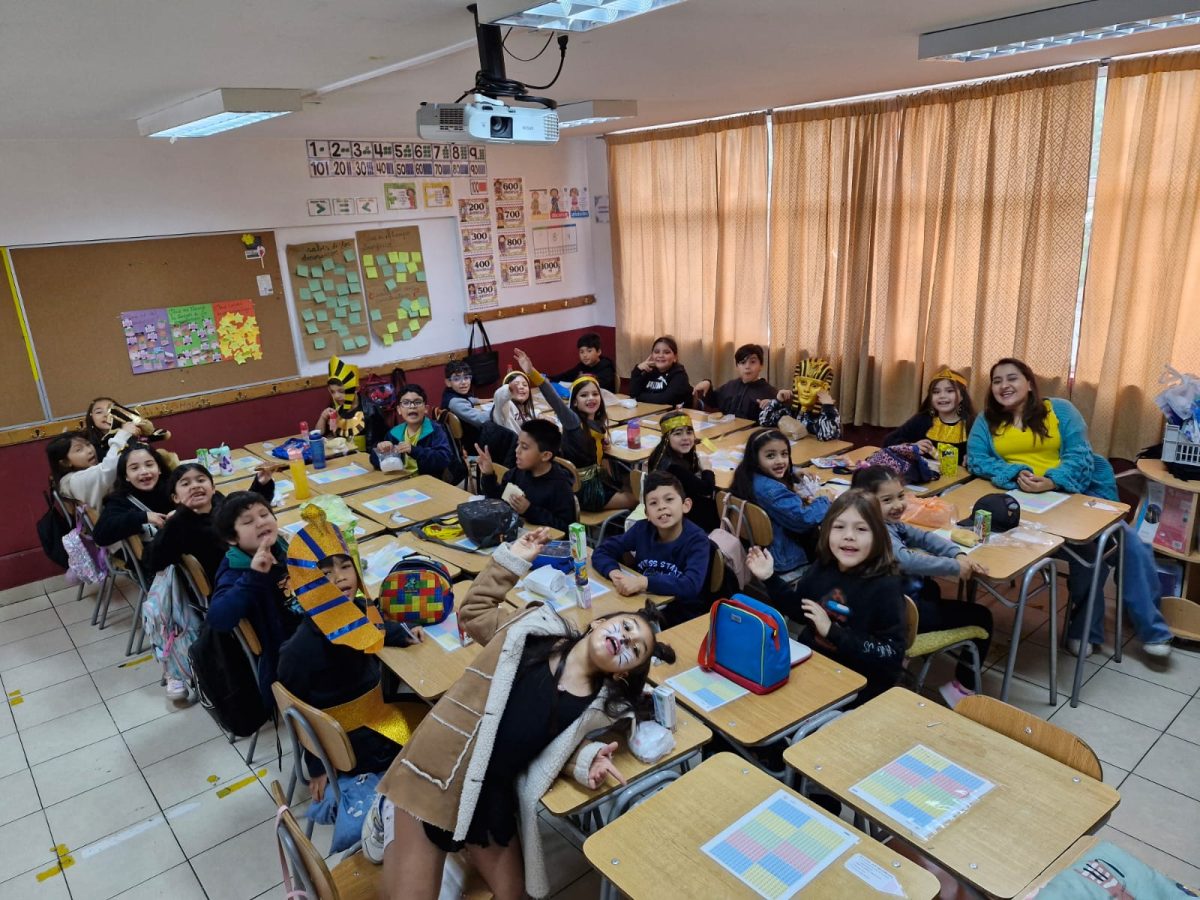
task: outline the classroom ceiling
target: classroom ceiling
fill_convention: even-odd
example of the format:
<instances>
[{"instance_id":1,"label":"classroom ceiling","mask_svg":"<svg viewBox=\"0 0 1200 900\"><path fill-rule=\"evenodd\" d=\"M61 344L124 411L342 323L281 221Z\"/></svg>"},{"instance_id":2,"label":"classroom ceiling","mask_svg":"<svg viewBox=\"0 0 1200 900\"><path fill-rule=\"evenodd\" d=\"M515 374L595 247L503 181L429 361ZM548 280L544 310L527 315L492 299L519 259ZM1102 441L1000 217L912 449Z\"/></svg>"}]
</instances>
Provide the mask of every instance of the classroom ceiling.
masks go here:
<instances>
[{"instance_id":1,"label":"classroom ceiling","mask_svg":"<svg viewBox=\"0 0 1200 900\"><path fill-rule=\"evenodd\" d=\"M413 66L323 94L302 112L206 140L326 137L412 137L416 106L422 100L452 101L472 83L477 64L470 16L461 0L110 0L98 4L67 0L0 0L0 139L137 138L136 118L217 87L292 87L314 91L412 60ZM1200 25L970 64L917 60L919 33L1064 4L995 0L693 0L684 4L571 39L562 80L547 94L562 102L595 98L638 100L640 117L623 127L644 126L974 78L1091 58L1098 50L1112 56L1200 43ZM510 77L533 83L549 81L558 59L554 44L536 63L508 62ZM529 32L513 32L508 47L519 56L532 56L545 39Z\"/></svg>"}]
</instances>

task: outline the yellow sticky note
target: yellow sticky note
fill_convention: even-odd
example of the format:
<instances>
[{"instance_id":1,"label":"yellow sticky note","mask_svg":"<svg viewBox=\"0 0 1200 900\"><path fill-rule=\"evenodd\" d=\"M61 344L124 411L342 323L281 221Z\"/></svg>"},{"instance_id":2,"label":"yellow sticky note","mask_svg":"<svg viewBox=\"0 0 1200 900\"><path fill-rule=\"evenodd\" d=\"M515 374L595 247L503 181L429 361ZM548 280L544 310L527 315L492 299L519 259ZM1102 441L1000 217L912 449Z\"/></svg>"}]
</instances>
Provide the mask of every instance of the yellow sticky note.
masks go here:
<instances>
[{"instance_id":1,"label":"yellow sticky note","mask_svg":"<svg viewBox=\"0 0 1200 900\"><path fill-rule=\"evenodd\" d=\"M409 327L412 333L415 334L420 330L421 326L420 320L415 318L410 321Z\"/></svg>"},{"instance_id":2,"label":"yellow sticky note","mask_svg":"<svg viewBox=\"0 0 1200 900\"><path fill-rule=\"evenodd\" d=\"M402 309L397 309L397 319L407 320L409 318L409 314L406 310Z\"/></svg>"},{"instance_id":3,"label":"yellow sticky note","mask_svg":"<svg viewBox=\"0 0 1200 900\"><path fill-rule=\"evenodd\" d=\"M410 259L410 253L405 251L397 252L397 262L407 264Z\"/></svg>"},{"instance_id":4,"label":"yellow sticky note","mask_svg":"<svg viewBox=\"0 0 1200 900\"><path fill-rule=\"evenodd\" d=\"M372 267L375 265L374 258L373 254L364 254L362 258L364 266L368 267Z\"/></svg>"},{"instance_id":5,"label":"yellow sticky note","mask_svg":"<svg viewBox=\"0 0 1200 900\"><path fill-rule=\"evenodd\" d=\"M393 264L398 262L399 256L398 252L392 251L388 253L388 261Z\"/></svg>"},{"instance_id":6,"label":"yellow sticky note","mask_svg":"<svg viewBox=\"0 0 1200 900\"><path fill-rule=\"evenodd\" d=\"M378 272L376 268L367 265L366 270L366 277L369 279L378 279Z\"/></svg>"},{"instance_id":7,"label":"yellow sticky note","mask_svg":"<svg viewBox=\"0 0 1200 900\"><path fill-rule=\"evenodd\" d=\"M414 273L418 271L420 267L418 263L414 262L407 262L407 269L409 273Z\"/></svg>"},{"instance_id":8,"label":"yellow sticky note","mask_svg":"<svg viewBox=\"0 0 1200 900\"><path fill-rule=\"evenodd\" d=\"M398 332L398 327L396 322L389 322L387 326L387 330L389 334L394 334Z\"/></svg>"},{"instance_id":9,"label":"yellow sticky note","mask_svg":"<svg viewBox=\"0 0 1200 900\"><path fill-rule=\"evenodd\" d=\"M396 280L401 283L407 282L408 279L407 274L401 272L396 274Z\"/></svg>"},{"instance_id":10,"label":"yellow sticky note","mask_svg":"<svg viewBox=\"0 0 1200 900\"><path fill-rule=\"evenodd\" d=\"M395 340L392 334L388 333L382 336L382 339L385 346L392 346Z\"/></svg>"},{"instance_id":11,"label":"yellow sticky note","mask_svg":"<svg viewBox=\"0 0 1200 900\"><path fill-rule=\"evenodd\" d=\"M422 251L415 251L411 253L410 257L412 261L418 264L422 262Z\"/></svg>"}]
</instances>

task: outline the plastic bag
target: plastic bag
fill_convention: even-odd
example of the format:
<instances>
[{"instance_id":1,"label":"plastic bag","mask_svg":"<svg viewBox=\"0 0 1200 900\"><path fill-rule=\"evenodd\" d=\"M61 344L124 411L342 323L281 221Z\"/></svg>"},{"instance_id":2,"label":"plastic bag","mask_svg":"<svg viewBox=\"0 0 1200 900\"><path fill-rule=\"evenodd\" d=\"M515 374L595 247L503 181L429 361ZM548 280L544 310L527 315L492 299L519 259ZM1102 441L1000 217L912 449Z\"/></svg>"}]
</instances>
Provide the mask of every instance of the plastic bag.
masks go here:
<instances>
[{"instance_id":1,"label":"plastic bag","mask_svg":"<svg viewBox=\"0 0 1200 900\"><path fill-rule=\"evenodd\" d=\"M630 750L639 761L649 764L658 760L675 748L675 736L666 728L654 721L646 721L638 724L629 741Z\"/></svg>"},{"instance_id":2,"label":"plastic bag","mask_svg":"<svg viewBox=\"0 0 1200 900\"><path fill-rule=\"evenodd\" d=\"M1189 373L1181 373L1167 364L1159 378L1159 384L1167 386L1155 398L1155 403L1163 412L1169 423L1177 426L1193 418L1194 405L1200 400L1200 378Z\"/></svg>"},{"instance_id":3,"label":"plastic bag","mask_svg":"<svg viewBox=\"0 0 1200 900\"><path fill-rule=\"evenodd\" d=\"M954 506L943 498L937 496L925 498L916 497L909 499L907 506L901 517L901 521L923 527L936 529L943 528L948 529L954 527L956 514Z\"/></svg>"}]
</instances>

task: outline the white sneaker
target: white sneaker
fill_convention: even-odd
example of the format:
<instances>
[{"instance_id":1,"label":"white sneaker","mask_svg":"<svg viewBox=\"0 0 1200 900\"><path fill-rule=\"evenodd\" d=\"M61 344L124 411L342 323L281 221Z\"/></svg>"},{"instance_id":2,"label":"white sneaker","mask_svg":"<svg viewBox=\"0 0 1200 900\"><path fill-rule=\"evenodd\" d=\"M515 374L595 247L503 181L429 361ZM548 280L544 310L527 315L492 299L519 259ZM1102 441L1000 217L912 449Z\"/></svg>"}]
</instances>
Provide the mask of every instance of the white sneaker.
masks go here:
<instances>
[{"instance_id":1,"label":"white sneaker","mask_svg":"<svg viewBox=\"0 0 1200 900\"><path fill-rule=\"evenodd\" d=\"M1172 647L1171 640L1160 642L1146 643L1142 645L1142 649L1147 655L1158 658L1165 658L1170 655Z\"/></svg>"},{"instance_id":2,"label":"white sneaker","mask_svg":"<svg viewBox=\"0 0 1200 900\"><path fill-rule=\"evenodd\" d=\"M174 700L182 700L187 698L190 692L187 684L183 680L172 678L168 678L166 688L166 694L169 699Z\"/></svg>"},{"instance_id":3,"label":"white sneaker","mask_svg":"<svg viewBox=\"0 0 1200 900\"><path fill-rule=\"evenodd\" d=\"M1080 656L1081 646L1081 641L1078 639L1068 639L1066 643L1066 648L1069 653L1077 657ZM1093 651L1093 645L1089 642L1083 652L1083 658L1091 657Z\"/></svg>"},{"instance_id":4,"label":"white sneaker","mask_svg":"<svg viewBox=\"0 0 1200 900\"><path fill-rule=\"evenodd\" d=\"M363 821L361 835L363 855L371 862L376 865L382 865L385 848L385 828L382 808L387 798L380 792L375 798L368 809Z\"/></svg>"}]
</instances>

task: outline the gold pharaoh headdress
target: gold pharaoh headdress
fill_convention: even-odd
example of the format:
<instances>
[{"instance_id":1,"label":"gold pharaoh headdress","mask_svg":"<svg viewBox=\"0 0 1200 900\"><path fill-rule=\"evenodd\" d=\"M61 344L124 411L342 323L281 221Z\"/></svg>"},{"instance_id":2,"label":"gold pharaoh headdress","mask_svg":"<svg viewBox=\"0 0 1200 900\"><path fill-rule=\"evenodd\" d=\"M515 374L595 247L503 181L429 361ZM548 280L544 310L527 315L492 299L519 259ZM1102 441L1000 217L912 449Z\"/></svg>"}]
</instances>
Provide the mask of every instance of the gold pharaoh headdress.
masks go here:
<instances>
[{"instance_id":1,"label":"gold pharaoh headdress","mask_svg":"<svg viewBox=\"0 0 1200 900\"><path fill-rule=\"evenodd\" d=\"M344 362L338 356L332 356L329 361L329 379L337 381L344 388L345 398L339 411L339 415L351 415L357 406L357 395L359 383L359 367Z\"/></svg>"}]
</instances>

